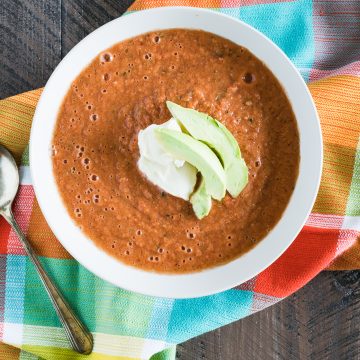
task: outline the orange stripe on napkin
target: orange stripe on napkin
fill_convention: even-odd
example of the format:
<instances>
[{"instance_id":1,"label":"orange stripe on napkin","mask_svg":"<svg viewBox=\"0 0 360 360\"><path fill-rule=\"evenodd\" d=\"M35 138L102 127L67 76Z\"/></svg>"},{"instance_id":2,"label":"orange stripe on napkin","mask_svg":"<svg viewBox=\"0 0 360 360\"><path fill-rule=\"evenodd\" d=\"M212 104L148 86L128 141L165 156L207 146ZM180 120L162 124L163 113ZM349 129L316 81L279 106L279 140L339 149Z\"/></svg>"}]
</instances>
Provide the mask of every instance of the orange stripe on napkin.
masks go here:
<instances>
[{"instance_id":1,"label":"orange stripe on napkin","mask_svg":"<svg viewBox=\"0 0 360 360\"><path fill-rule=\"evenodd\" d=\"M359 138L360 90L360 78L352 76L335 76L311 83L309 86L311 93L316 104L321 123L322 130L324 139L324 143L352 147L355 151Z\"/></svg>"},{"instance_id":2,"label":"orange stripe on napkin","mask_svg":"<svg viewBox=\"0 0 360 360\"><path fill-rule=\"evenodd\" d=\"M319 114L323 136L324 146L324 164L322 180L318 196L313 211L326 214L344 215L351 182L356 149L359 137L359 128L358 117L360 113L360 78L349 76L336 76L311 83L309 87L317 108Z\"/></svg>"},{"instance_id":3,"label":"orange stripe on napkin","mask_svg":"<svg viewBox=\"0 0 360 360\"><path fill-rule=\"evenodd\" d=\"M10 360L21 359L21 349L2 343L0 343L0 359L3 360Z\"/></svg>"},{"instance_id":4,"label":"orange stripe on napkin","mask_svg":"<svg viewBox=\"0 0 360 360\"><path fill-rule=\"evenodd\" d=\"M188 6L204 8L217 8L221 7L221 0L211 0L207 1L199 0L146 0L137 0L129 9L129 11L141 10L146 9L159 7L172 6Z\"/></svg>"},{"instance_id":5,"label":"orange stripe on napkin","mask_svg":"<svg viewBox=\"0 0 360 360\"><path fill-rule=\"evenodd\" d=\"M29 239L37 255L42 256L61 259L68 259L72 258L71 256L60 243L55 237L53 233L47 224L36 199L34 199L32 211L29 225L28 234Z\"/></svg>"},{"instance_id":6,"label":"orange stripe on napkin","mask_svg":"<svg viewBox=\"0 0 360 360\"><path fill-rule=\"evenodd\" d=\"M8 148L19 163L23 152L28 143L31 124L36 105L41 93L42 88L19 95L13 96L1 101L0 114L0 137L2 144Z\"/></svg>"},{"instance_id":7,"label":"orange stripe on napkin","mask_svg":"<svg viewBox=\"0 0 360 360\"><path fill-rule=\"evenodd\" d=\"M312 212L325 214L342 215L345 213L348 198L352 179L353 167L355 156L355 149L338 145L329 144L325 142L324 145L324 155L322 179L319 191Z\"/></svg>"}]
</instances>

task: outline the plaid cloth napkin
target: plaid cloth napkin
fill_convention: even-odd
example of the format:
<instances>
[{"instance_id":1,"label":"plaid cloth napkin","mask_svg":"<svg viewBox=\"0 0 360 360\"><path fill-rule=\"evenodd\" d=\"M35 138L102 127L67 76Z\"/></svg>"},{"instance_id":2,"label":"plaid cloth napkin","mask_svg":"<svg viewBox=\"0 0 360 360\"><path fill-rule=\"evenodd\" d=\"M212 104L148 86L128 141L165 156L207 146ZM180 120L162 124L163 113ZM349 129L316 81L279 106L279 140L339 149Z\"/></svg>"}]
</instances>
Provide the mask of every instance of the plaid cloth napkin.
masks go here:
<instances>
[{"instance_id":1,"label":"plaid cloth napkin","mask_svg":"<svg viewBox=\"0 0 360 360\"><path fill-rule=\"evenodd\" d=\"M46 224L35 198L30 177L27 151L22 155L21 187L14 206L16 217L40 256L44 265L76 312L94 334L95 343L94 352L88 359L149 359L151 355L169 347L152 359L173 359L175 344L249 315L273 304L294 292L325 268L338 269L358 268L360 264L360 246L358 242L360 230L360 76L360 4L358 0L339 1L325 0L276 1L266 0L137 0L130 11L159 6L184 5L207 7L243 20L263 32L284 50L308 82L320 116L324 140L324 169L319 194L311 215L301 233L281 258L255 278L235 288L219 294L198 299L178 300L149 297L119 289L96 277L81 266L63 249ZM48 298L33 268L15 235L4 220L0 219L0 340L15 347L1 345L0 359L85 359L72 351ZM0 142L7 146L19 160L27 144L32 117L41 90L36 90L0 101Z\"/></svg>"}]
</instances>

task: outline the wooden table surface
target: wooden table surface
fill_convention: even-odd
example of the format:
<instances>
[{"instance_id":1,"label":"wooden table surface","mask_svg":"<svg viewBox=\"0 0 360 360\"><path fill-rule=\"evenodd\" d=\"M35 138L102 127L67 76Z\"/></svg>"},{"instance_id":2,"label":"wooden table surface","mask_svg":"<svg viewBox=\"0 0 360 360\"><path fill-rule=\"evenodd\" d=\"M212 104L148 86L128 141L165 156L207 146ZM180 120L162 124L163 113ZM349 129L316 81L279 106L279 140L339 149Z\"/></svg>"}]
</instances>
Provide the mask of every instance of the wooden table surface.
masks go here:
<instances>
[{"instance_id":1,"label":"wooden table surface","mask_svg":"<svg viewBox=\"0 0 360 360\"><path fill-rule=\"evenodd\" d=\"M345 360L360 359L360 271L355 271L347 272L323 272L310 283L295 294L276 305L237 322L201 336L178 346L178 359L187 360L214 359L233 360L241 359L250 360L284 359ZM124 0L0 0L0 99L5 97L43 86L51 73L58 63L75 44L89 33L103 24L121 15L132 1Z\"/></svg>"}]
</instances>

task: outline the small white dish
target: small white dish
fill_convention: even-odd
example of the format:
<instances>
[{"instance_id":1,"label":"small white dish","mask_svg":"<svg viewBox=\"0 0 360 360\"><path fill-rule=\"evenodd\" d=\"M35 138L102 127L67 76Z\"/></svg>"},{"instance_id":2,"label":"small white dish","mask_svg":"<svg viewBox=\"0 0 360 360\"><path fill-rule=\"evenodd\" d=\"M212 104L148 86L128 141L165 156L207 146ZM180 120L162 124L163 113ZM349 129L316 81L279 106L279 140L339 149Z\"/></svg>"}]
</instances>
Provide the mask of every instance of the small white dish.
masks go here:
<instances>
[{"instance_id":1,"label":"small white dish","mask_svg":"<svg viewBox=\"0 0 360 360\"><path fill-rule=\"evenodd\" d=\"M94 274L122 288L145 294L163 297L180 298L198 297L213 294L231 288L248 280L258 274L276 260L291 244L303 226L312 208L318 190L322 167L322 139L318 116L312 99L307 87L299 73L283 52L265 36L245 23L217 12L202 9L182 7L167 7L138 12L119 18L104 25L89 35L73 48L57 67L48 81L37 106L31 131L30 146L30 157L31 171L35 192L42 211L54 234L71 255ZM247 48L267 65L278 79L287 93L297 119L300 135L300 148L301 156L299 176L290 201L281 219L271 232L251 251L227 264L196 273L167 275L141 270L125 265L101 250L77 227L70 217L62 201L53 176L51 154L51 142L59 108L72 82L78 75L100 52L125 39L150 31L169 28L183 28L200 29L219 35Z\"/></svg>"}]
</instances>

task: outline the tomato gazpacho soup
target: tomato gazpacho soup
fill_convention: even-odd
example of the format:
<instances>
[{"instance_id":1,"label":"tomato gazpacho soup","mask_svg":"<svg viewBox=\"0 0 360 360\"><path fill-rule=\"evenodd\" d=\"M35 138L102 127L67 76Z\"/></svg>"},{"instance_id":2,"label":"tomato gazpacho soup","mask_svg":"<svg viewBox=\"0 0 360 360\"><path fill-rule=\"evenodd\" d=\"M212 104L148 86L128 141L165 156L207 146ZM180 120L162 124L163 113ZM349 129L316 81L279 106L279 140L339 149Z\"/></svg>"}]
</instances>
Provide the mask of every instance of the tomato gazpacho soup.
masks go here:
<instances>
[{"instance_id":1,"label":"tomato gazpacho soup","mask_svg":"<svg viewBox=\"0 0 360 360\"><path fill-rule=\"evenodd\" d=\"M229 262L247 252L265 237L280 219L288 203L296 183L300 159L299 136L296 119L283 88L268 68L248 50L228 40L204 31L180 29L150 32L121 42L101 53L76 78L64 99L59 112L53 138L52 160L55 179L65 205L72 219L96 245L122 262L142 269L168 273L181 273L197 271ZM171 118L166 100L208 114L225 126L237 141L248 170L248 182L237 198L228 194L220 201L213 200L210 213L200 220L195 215L190 202L170 194L152 183L139 169L139 132L152 124L163 124Z\"/></svg>"}]
</instances>

